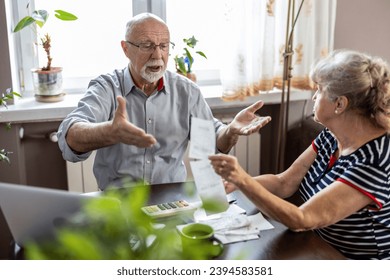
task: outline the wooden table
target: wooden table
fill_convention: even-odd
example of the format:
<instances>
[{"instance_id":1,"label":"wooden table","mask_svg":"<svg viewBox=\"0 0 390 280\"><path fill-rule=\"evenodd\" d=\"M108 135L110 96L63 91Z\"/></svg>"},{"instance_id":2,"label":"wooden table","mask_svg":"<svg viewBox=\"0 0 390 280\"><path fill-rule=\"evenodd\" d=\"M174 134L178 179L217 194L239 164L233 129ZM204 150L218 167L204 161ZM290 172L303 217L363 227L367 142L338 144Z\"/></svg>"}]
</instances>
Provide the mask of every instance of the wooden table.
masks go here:
<instances>
[{"instance_id":1,"label":"wooden table","mask_svg":"<svg viewBox=\"0 0 390 280\"><path fill-rule=\"evenodd\" d=\"M224 253L218 258L229 260L234 259L257 260L324 260L346 259L342 254L327 243L312 231L297 233L290 231L283 225L273 220L267 219L276 228L269 230L261 231L259 239L228 244L224 245ZM187 183L180 183L152 185L149 201L150 204L156 204L184 199L190 202L201 200L196 192L196 187L192 181ZM250 201L241 192L236 192L232 194L236 200L237 205L246 210L248 215L257 213L258 211ZM13 250L15 254L11 259L24 259L23 251L17 245ZM100 195L102 192L97 192L92 195Z\"/></svg>"},{"instance_id":2,"label":"wooden table","mask_svg":"<svg viewBox=\"0 0 390 280\"><path fill-rule=\"evenodd\" d=\"M261 231L259 239L229 244L225 245L225 249L221 259L236 259L238 255L248 260L284 260L288 259L295 260L326 260L345 259L345 257L337 250L323 240L314 231L309 231L297 233L289 230L283 225L273 220L268 219L275 228L271 230ZM186 190L190 189L195 190L194 184L190 182L185 184L181 183L154 185L151 192L150 203L155 204L183 199L190 201L196 201L200 198L195 194L188 194ZM253 204L240 192L236 192L232 194L237 200L237 205L246 210L248 215L254 214L257 211Z\"/></svg>"}]
</instances>

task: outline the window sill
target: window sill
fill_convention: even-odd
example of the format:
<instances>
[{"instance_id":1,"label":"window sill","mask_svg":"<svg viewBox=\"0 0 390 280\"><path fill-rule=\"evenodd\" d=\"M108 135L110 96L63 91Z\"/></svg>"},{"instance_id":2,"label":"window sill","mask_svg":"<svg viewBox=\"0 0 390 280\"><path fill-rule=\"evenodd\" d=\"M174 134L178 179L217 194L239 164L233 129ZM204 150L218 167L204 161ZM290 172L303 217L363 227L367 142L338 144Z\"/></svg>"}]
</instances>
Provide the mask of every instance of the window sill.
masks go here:
<instances>
[{"instance_id":1,"label":"window sill","mask_svg":"<svg viewBox=\"0 0 390 280\"><path fill-rule=\"evenodd\" d=\"M84 95L80 93L76 93L66 95L63 101L50 103L37 102L34 97L28 97L15 100L15 104L7 106L8 108L0 108L0 123L4 123L11 122L16 123L25 122L48 121L56 121L64 119L77 105L78 101ZM212 110L215 111L234 108L236 109L240 109L248 106L259 100L263 100L265 104L279 104L281 101L281 91L275 91L248 97L243 100L226 101L222 100L222 90L221 86L201 86L202 92L207 102ZM311 99L312 95L311 91L291 91L290 101L295 101Z\"/></svg>"}]
</instances>

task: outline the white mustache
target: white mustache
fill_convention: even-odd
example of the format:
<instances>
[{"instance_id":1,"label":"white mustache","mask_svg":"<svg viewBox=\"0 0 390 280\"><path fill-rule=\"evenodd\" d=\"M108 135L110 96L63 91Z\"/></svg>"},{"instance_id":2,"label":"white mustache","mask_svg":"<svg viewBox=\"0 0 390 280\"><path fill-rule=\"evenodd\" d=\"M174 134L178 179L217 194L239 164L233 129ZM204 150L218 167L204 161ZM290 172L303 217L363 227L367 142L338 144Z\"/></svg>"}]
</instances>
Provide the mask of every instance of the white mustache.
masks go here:
<instances>
[{"instance_id":1,"label":"white mustache","mask_svg":"<svg viewBox=\"0 0 390 280\"><path fill-rule=\"evenodd\" d=\"M153 60L155 61L150 61L145 64L146 67L153 67L157 66L162 67L164 66L164 64L162 60Z\"/></svg>"}]
</instances>

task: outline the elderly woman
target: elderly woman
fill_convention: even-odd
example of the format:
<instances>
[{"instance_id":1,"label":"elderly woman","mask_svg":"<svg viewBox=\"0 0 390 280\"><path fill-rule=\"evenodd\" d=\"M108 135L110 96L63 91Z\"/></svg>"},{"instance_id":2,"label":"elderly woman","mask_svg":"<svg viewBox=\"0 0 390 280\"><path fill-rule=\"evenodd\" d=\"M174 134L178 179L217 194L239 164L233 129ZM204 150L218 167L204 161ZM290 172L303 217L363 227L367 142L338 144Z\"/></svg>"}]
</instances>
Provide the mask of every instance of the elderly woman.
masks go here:
<instances>
[{"instance_id":1,"label":"elderly woman","mask_svg":"<svg viewBox=\"0 0 390 280\"><path fill-rule=\"evenodd\" d=\"M390 168L390 100L389 67L382 59L352 51L343 50L334 52L317 64L312 71L311 78L317 86L317 90L313 97L315 120L326 127L287 170L280 174L274 175L269 174L252 177L243 170L234 157L227 155L214 155L209 157L216 172L225 179L226 192L231 192L237 188L253 201L260 211L285 225L293 231L315 230L321 237L351 259L390 259L390 184L389 180ZM298 190L305 203L298 207L284 200Z\"/></svg>"}]
</instances>

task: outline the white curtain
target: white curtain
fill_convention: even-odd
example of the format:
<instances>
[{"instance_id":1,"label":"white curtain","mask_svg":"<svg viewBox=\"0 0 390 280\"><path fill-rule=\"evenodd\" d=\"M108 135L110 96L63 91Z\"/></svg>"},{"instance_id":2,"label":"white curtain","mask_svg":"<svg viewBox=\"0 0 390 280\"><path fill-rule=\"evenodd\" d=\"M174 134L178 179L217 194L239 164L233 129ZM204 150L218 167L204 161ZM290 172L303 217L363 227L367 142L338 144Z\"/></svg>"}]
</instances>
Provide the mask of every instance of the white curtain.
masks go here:
<instances>
[{"instance_id":1,"label":"white curtain","mask_svg":"<svg viewBox=\"0 0 390 280\"><path fill-rule=\"evenodd\" d=\"M221 71L221 78L225 100L241 99L247 96L282 88L283 68L283 56L285 49L287 16L289 0L231 0L226 5L226 31L223 52L226 62ZM293 40L292 74L291 87L307 90L312 88L309 78L310 69L314 62L325 55L333 49L333 42L337 0L305 0L295 26ZM294 12L297 13L302 0L290 0L294 2Z\"/></svg>"}]
</instances>

